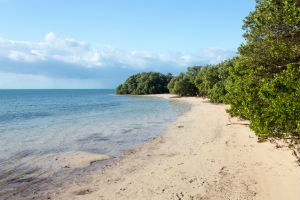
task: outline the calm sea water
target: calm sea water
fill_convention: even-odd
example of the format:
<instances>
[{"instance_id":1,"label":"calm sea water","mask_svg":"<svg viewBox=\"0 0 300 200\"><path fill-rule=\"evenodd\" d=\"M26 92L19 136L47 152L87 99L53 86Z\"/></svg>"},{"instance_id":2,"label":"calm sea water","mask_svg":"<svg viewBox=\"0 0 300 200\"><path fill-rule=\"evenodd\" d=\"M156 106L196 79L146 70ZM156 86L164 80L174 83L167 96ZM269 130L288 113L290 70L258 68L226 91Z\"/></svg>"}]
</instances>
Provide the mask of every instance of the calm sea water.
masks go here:
<instances>
[{"instance_id":1,"label":"calm sea water","mask_svg":"<svg viewBox=\"0 0 300 200\"><path fill-rule=\"evenodd\" d=\"M35 155L46 155L50 153L55 153L73 151L84 151L111 155L116 156L120 155L123 150L145 142L159 133L170 122L190 107L186 104L155 97L127 96L119 96L114 94L115 90L0 90L0 182L8 178L5 176L12 176L11 170L15 173L26 157L31 157Z\"/></svg>"}]
</instances>

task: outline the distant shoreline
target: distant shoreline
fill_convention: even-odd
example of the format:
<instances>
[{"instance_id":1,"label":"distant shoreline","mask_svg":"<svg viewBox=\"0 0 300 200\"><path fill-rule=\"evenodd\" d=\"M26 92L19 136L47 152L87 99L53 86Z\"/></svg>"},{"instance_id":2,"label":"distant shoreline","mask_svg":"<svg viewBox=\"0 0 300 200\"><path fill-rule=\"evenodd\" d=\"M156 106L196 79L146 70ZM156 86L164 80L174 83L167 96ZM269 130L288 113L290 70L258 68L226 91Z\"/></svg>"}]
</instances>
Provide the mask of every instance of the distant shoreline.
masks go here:
<instances>
[{"instance_id":1,"label":"distant shoreline","mask_svg":"<svg viewBox=\"0 0 300 200\"><path fill-rule=\"evenodd\" d=\"M212 104L202 98L190 97L174 98L179 101L184 101L191 104L191 110L178 117L176 121L170 124L161 134L147 143L133 149L128 150L124 158L117 162L100 169L81 179L75 180L73 184L66 185L55 192L39 193L32 196L37 198L48 197L52 199L273 199L286 199L295 200L300 198L300 174L299 169L290 150L282 149L276 149L271 143L257 143L257 139L253 132L236 118L230 118L225 111L226 105L220 105ZM175 96L167 94L150 96L169 98Z\"/></svg>"}]
</instances>

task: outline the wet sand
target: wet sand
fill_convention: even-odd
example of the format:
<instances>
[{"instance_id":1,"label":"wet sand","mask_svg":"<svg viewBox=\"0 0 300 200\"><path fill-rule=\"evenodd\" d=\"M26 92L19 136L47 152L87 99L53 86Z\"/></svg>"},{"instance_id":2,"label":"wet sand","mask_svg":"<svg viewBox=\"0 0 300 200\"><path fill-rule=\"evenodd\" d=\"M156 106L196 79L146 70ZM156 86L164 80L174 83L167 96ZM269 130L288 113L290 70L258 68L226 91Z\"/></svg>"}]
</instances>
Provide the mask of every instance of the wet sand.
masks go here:
<instances>
[{"instance_id":1,"label":"wet sand","mask_svg":"<svg viewBox=\"0 0 300 200\"><path fill-rule=\"evenodd\" d=\"M190 97L192 98L174 98L173 101L185 101L191 104L191 110L182 115L173 123L168 126L161 134L145 144L127 151L122 159L86 175L61 186L53 191L41 191L24 198L33 199L84 199L88 200L103 199L174 199L178 200L191 199L278 199L300 200L300 167L296 164L296 159L288 148L275 148L275 145L268 142L258 143L257 138L247 125L248 122L229 117L225 110L228 106L211 104L205 99ZM171 97L171 95L158 95L165 98Z\"/></svg>"}]
</instances>

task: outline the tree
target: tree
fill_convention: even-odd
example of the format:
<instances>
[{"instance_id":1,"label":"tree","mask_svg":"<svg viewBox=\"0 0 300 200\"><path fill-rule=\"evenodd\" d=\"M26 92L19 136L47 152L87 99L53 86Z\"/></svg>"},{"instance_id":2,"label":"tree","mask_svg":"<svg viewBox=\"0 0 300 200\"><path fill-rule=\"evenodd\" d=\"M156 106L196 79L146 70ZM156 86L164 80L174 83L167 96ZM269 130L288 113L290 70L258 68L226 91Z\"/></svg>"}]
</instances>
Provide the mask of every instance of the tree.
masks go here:
<instances>
[{"instance_id":1,"label":"tree","mask_svg":"<svg viewBox=\"0 0 300 200\"><path fill-rule=\"evenodd\" d=\"M182 73L180 73L177 77L173 77L169 83L168 86L170 93L176 94L180 96L196 96L197 94L197 89L193 83L191 82L190 77Z\"/></svg>"},{"instance_id":2,"label":"tree","mask_svg":"<svg viewBox=\"0 0 300 200\"><path fill-rule=\"evenodd\" d=\"M261 98L264 105L259 112L255 112L251 122L251 128L260 136L284 137L290 135L299 137L300 123L300 66L293 64L289 64L286 70L279 74L276 74L273 80L263 79L261 82L263 83L261 88L259 90L258 96Z\"/></svg>"},{"instance_id":3,"label":"tree","mask_svg":"<svg viewBox=\"0 0 300 200\"><path fill-rule=\"evenodd\" d=\"M141 73L130 76L123 84L119 85L116 89L116 93L119 94L131 94L135 95L148 94L167 93L169 92L167 86L168 83L172 76L173 75L169 74L165 75L160 73L154 72L148 72L146 73Z\"/></svg>"},{"instance_id":4,"label":"tree","mask_svg":"<svg viewBox=\"0 0 300 200\"><path fill-rule=\"evenodd\" d=\"M247 43L241 45L238 49L240 56L229 70L229 76L226 82L225 87L228 93L226 95L226 102L230 104L230 108L228 112L233 115L239 116L250 120L250 127L260 136L266 137L270 136L275 137L282 137L288 135L299 135L299 124L300 116L294 112L299 112L300 108L299 101L299 83L300 79L299 75L300 55L300 9L296 4L296 0L263 0L257 1L255 10L246 17L243 28L245 31L244 37Z\"/></svg>"},{"instance_id":5,"label":"tree","mask_svg":"<svg viewBox=\"0 0 300 200\"><path fill-rule=\"evenodd\" d=\"M245 32L244 37L247 43L240 46L239 51L240 55L247 59L247 67L258 70L256 69L262 65L261 73L266 73L271 76L285 69L289 63L298 63L300 59L300 9L296 5L296 0L262 0L257 2L256 9L248 15L244 21L243 29Z\"/></svg>"}]
</instances>

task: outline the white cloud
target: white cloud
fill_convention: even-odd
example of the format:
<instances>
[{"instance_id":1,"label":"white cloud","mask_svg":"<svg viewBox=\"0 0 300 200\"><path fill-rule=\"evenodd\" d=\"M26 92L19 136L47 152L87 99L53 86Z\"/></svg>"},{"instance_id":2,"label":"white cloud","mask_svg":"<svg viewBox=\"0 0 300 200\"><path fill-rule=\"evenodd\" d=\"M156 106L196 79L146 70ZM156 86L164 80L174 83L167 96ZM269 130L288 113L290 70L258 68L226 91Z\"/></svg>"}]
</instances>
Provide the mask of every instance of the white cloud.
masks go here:
<instances>
[{"instance_id":1,"label":"white cloud","mask_svg":"<svg viewBox=\"0 0 300 200\"><path fill-rule=\"evenodd\" d=\"M58 38L54 33L50 32L45 35L44 41L39 42L35 43L36 42L18 41L10 40L2 38L0 40L0 45L1 49L0 53L0 57L5 57L15 61L26 62L51 61L61 61L66 63L70 63L80 65L86 67L92 66L96 67L99 66L100 61L100 57L95 56L95 50L88 45L84 42L68 38L64 39Z\"/></svg>"},{"instance_id":2,"label":"white cloud","mask_svg":"<svg viewBox=\"0 0 300 200\"><path fill-rule=\"evenodd\" d=\"M50 32L46 34L45 37L45 41L47 42L51 42L56 40L56 37L54 33L52 32Z\"/></svg>"},{"instance_id":3,"label":"white cloud","mask_svg":"<svg viewBox=\"0 0 300 200\"><path fill-rule=\"evenodd\" d=\"M150 68L155 64L160 64L165 66L169 64L177 65L177 67L184 67L195 64L212 63L216 63L232 56L234 52L215 48L211 48L203 50L196 54L187 54L178 52L172 53L161 54L142 51L141 52L124 50L111 47L96 48L91 46L85 42L76 40L71 38L67 38L63 39L56 36L54 33L50 32L45 35L44 41L39 42L17 41L0 38L0 57L5 57L15 61L26 62L51 61L59 61L72 64L76 64L85 67L91 68L98 67L102 67L119 64L127 68L141 69Z\"/></svg>"},{"instance_id":4,"label":"white cloud","mask_svg":"<svg viewBox=\"0 0 300 200\"><path fill-rule=\"evenodd\" d=\"M218 48L208 48L192 54L179 52L157 53L144 51L126 50L117 48L110 46L105 46L101 47L89 44L83 41L79 41L71 38L60 38L51 32L46 34L43 40L39 42L21 41L6 39L0 37L0 73L8 73L15 74L18 79L25 81L21 74L35 76L33 77L26 77L35 82L46 82L38 77L41 76L51 80L59 79L74 80L84 80L105 82L105 86L110 84L114 86L123 81L131 74L143 71L153 71L177 73L180 71L185 71L186 67L194 65L210 64L214 64L231 57L236 54L232 51L225 50ZM3 87L3 78L0 82L0 88Z\"/></svg>"},{"instance_id":5,"label":"white cloud","mask_svg":"<svg viewBox=\"0 0 300 200\"><path fill-rule=\"evenodd\" d=\"M20 61L31 62L35 61L37 57L33 54L22 52L13 50L9 52L8 57L9 58L15 61Z\"/></svg>"}]
</instances>

